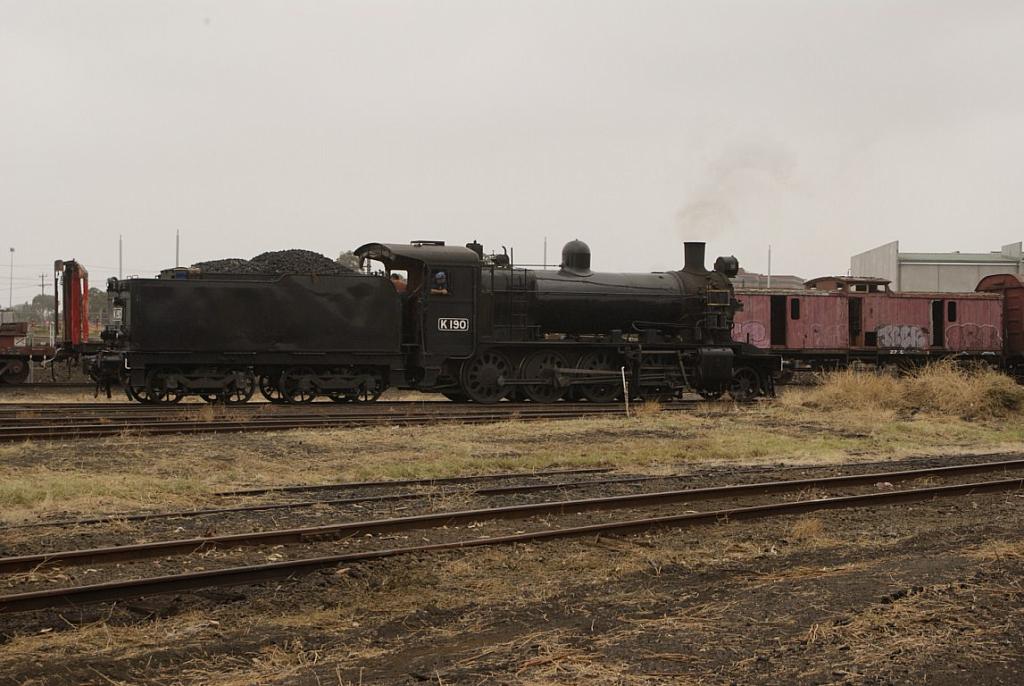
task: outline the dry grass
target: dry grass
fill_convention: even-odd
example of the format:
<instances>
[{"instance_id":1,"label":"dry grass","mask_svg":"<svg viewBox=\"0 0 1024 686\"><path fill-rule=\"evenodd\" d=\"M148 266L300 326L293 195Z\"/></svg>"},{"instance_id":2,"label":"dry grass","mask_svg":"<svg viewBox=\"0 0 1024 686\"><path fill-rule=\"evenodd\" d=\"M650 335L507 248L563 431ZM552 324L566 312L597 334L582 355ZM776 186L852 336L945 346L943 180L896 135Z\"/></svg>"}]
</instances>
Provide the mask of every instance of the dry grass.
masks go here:
<instances>
[{"instance_id":1,"label":"dry grass","mask_svg":"<svg viewBox=\"0 0 1024 686\"><path fill-rule=\"evenodd\" d=\"M968 419L1004 418L1024 414L1024 388L1007 376L990 369L969 369L949 361L942 361L900 377L847 370L824 375L819 385L809 388L788 390L780 400L785 405L844 412L876 411L880 410L904 413L922 412Z\"/></svg>"},{"instance_id":2,"label":"dry grass","mask_svg":"<svg viewBox=\"0 0 1024 686\"><path fill-rule=\"evenodd\" d=\"M223 415L223 412L218 413L218 408L209 403L198 408L193 414L192 418L194 421L207 423L216 420L219 414Z\"/></svg>"},{"instance_id":3,"label":"dry grass","mask_svg":"<svg viewBox=\"0 0 1024 686\"><path fill-rule=\"evenodd\" d=\"M634 416L639 419L655 417L663 411L663 407L660 402L653 400L648 400L631 406L631 411Z\"/></svg>"},{"instance_id":4,"label":"dry grass","mask_svg":"<svg viewBox=\"0 0 1024 686\"><path fill-rule=\"evenodd\" d=\"M827 536L824 524L821 519L814 517L804 516L799 518L790 526L789 539L797 543L805 543L818 544L831 542L831 539Z\"/></svg>"},{"instance_id":5,"label":"dry grass","mask_svg":"<svg viewBox=\"0 0 1024 686\"><path fill-rule=\"evenodd\" d=\"M867 674L884 674L892 665L896 655L904 662L925 664L936 654L958 654L964 662L979 664L1008 661L1018 657L1016 647L1006 640L1007 614L1013 615L1020 611L1005 613L999 610L1019 591L999 583L958 583L936 584L918 589L897 601L868 608L840 624L812 626L806 637L807 645L821 644L842 645L856 665Z\"/></svg>"},{"instance_id":6,"label":"dry grass","mask_svg":"<svg viewBox=\"0 0 1024 686\"><path fill-rule=\"evenodd\" d=\"M972 558L987 562L1000 562L1006 560L1017 560L1024 559L1024 542L1020 541L992 540L979 545L968 551L967 555Z\"/></svg>"},{"instance_id":7,"label":"dry grass","mask_svg":"<svg viewBox=\"0 0 1024 686\"><path fill-rule=\"evenodd\" d=\"M164 478L143 473L95 473L68 471L53 471L43 468L29 470L25 473L6 473L0 480L0 521L15 522L23 520L29 511L68 511L99 512L129 507L175 504L184 505L193 501L195 496L204 490L200 480L181 476Z\"/></svg>"},{"instance_id":8,"label":"dry grass","mask_svg":"<svg viewBox=\"0 0 1024 686\"><path fill-rule=\"evenodd\" d=\"M45 442L0 445L0 519L16 522L58 512L94 513L154 507L194 506L213 500L203 493L235 487L377 479L427 478L459 475L603 466L634 472L673 473L700 466L736 463L815 463L902 457L911 455L1024 450L1024 422L1005 420L1014 404L1004 399L1024 392L997 374L969 375L954 369L936 369L906 380L847 374L834 375L819 388L787 391L776 403L741 406L713 403L683 412L668 412L657 403L639 404L633 417L616 416L540 422L507 421L483 426L447 424L417 427L380 426L354 429L312 429L263 433L153 437L125 433L117 437L61 443ZM953 415L933 411L905 413L910 398L925 385L950 385L950 378L965 385L940 402L959 403ZM233 409L201 404L190 410L200 419L235 413ZM992 420L962 417L971 413L988 413Z\"/></svg>"}]
</instances>

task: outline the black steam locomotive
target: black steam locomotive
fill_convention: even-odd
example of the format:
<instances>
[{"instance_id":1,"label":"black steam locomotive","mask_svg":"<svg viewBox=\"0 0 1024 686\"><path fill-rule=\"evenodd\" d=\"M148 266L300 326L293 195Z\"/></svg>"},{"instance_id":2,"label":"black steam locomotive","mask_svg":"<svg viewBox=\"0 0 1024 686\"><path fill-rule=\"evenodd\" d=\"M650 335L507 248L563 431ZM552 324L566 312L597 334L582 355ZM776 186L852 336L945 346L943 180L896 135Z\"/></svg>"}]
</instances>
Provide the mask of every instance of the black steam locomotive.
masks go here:
<instances>
[{"instance_id":1,"label":"black steam locomotive","mask_svg":"<svg viewBox=\"0 0 1024 686\"><path fill-rule=\"evenodd\" d=\"M302 403L323 395L337 402L374 400L389 386L441 393L452 400L492 403L507 399L553 402L563 398L602 403L622 399L625 387L632 398L664 398L692 390L712 399L728 391L739 399L772 393L781 359L730 339L734 312L739 308L729 278L739 269L735 257L719 257L711 272L704 265L704 243L685 243L685 265L681 271L645 274L593 273L589 248L579 240L566 244L558 271L517 268L505 254L486 255L477 242L460 248L429 240L405 244L368 243L355 251L365 269L347 274L207 274L187 271L155 279L109 280L113 322L103 334L107 348L95 359L94 374L101 382L120 381L132 398L144 402L175 402L194 394L212 402L246 402L257 389L270 401ZM407 282L397 285L389 278L395 272L407 273Z\"/></svg>"}]
</instances>

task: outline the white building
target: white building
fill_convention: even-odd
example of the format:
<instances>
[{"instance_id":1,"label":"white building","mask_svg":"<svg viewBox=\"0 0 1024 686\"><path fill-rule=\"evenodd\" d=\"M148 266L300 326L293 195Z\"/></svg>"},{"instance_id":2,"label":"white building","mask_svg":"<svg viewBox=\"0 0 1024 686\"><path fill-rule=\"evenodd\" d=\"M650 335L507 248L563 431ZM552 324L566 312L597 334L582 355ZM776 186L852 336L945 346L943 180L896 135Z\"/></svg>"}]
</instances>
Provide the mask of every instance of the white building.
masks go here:
<instances>
[{"instance_id":1,"label":"white building","mask_svg":"<svg viewBox=\"0 0 1024 686\"><path fill-rule=\"evenodd\" d=\"M1024 259L1021 242L1003 246L1001 250L987 253L919 253L899 252L899 241L894 241L851 257L850 276L875 277L890 280L892 291L915 292L972 292L983 277L994 274L1011 273L1024 275Z\"/></svg>"}]
</instances>

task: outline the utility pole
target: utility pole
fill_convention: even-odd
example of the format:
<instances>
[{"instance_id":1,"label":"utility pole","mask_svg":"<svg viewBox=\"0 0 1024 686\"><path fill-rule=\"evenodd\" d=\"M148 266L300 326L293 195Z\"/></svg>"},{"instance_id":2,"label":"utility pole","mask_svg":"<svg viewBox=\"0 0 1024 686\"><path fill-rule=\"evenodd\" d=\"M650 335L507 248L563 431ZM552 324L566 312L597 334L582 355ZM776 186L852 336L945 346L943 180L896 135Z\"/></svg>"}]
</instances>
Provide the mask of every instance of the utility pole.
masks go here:
<instances>
[{"instance_id":1,"label":"utility pole","mask_svg":"<svg viewBox=\"0 0 1024 686\"><path fill-rule=\"evenodd\" d=\"M53 325L48 314L49 310L44 306L44 321L47 326L47 334L49 345L53 348L54 338ZM42 294L45 298L45 285L46 273L40 275L41 296ZM54 316L57 314L54 311Z\"/></svg>"},{"instance_id":2,"label":"utility pole","mask_svg":"<svg viewBox=\"0 0 1024 686\"><path fill-rule=\"evenodd\" d=\"M543 268L547 270L547 238L545 235L543 245Z\"/></svg>"},{"instance_id":3,"label":"utility pole","mask_svg":"<svg viewBox=\"0 0 1024 686\"><path fill-rule=\"evenodd\" d=\"M9 291L9 308L13 308L13 280L14 258L15 248L10 246L10 258Z\"/></svg>"},{"instance_id":4,"label":"utility pole","mask_svg":"<svg viewBox=\"0 0 1024 686\"><path fill-rule=\"evenodd\" d=\"M768 265L767 284L767 288L771 289L772 266L771 265L771 243L768 246Z\"/></svg>"},{"instance_id":5,"label":"utility pole","mask_svg":"<svg viewBox=\"0 0 1024 686\"><path fill-rule=\"evenodd\" d=\"M175 259L175 267L180 266L180 231L176 229L176 236Z\"/></svg>"},{"instance_id":6,"label":"utility pole","mask_svg":"<svg viewBox=\"0 0 1024 686\"><path fill-rule=\"evenodd\" d=\"M122 235L119 235L118 246L118 277L119 281L123 279L123 239Z\"/></svg>"}]
</instances>

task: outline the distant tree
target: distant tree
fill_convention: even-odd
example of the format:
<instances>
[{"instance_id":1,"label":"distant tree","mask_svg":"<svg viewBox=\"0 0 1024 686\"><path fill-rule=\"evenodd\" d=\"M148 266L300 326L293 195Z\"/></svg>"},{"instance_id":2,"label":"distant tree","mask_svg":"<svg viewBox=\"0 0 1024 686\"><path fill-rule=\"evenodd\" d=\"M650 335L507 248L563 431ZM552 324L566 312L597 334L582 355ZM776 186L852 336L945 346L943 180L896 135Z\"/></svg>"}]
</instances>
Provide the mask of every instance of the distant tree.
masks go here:
<instances>
[{"instance_id":1,"label":"distant tree","mask_svg":"<svg viewBox=\"0 0 1024 686\"><path fill-rule=\"evenodd\" d=\"M336 261L343 266L348 268L354 271L358 271L360 267L358 257L354 255L352 251L345 251L339 255Z\"/></svg>"},{"instance_id":2,"label":"distant tree","mask_svg":"<svg viewBox=\"0 0 1024 686\"><path fill-rule=\"evenodd\" d=\"M33 297L30 305L35 309L41 311L52 311L54 308L54 297L52 296L40 294Z\"/></svg>"},{"instance_id":3,"label":"distant tree","mask_svg":"<svg viewBox=\"0 0 1024 686\"><path fill-rule=\"evenodd\" d=\"M40 294L33 297L30 302L14 305L12 317L5 313L4 320L9 318L13 321L26 321L36 324L43 324L53 321L55 305L53 296ZM107 293L97 288L89 288L89 320L95 324L105 324L109 322L109 305ZM61 303L62 308L65 303Z\"/></svg>"},{"instance_id":4,"label":"distant tree","mask_svg":"<svg viewBox=\"0 0 1024 686\"><path fill-rule=\"evenodd\" d=\"M96 288L89 288L89 318L90 322L101 324L109 323L109 302L107 292Z\"/></svg>"},{"instance_id":5,"label":"distant tree","mask_svg":"<svg viewBox=\"0 0 1024 686\"><path fill-rule=\"evenodd\" d=\"M52 314L54 309L54 301L53 296L39 295L33 296L32 301L16 305L12 308L14 312L14 319L18 321L27 321L35 323L39 323L47 321L52 318Z\"/></svg>"}]
</instances>

